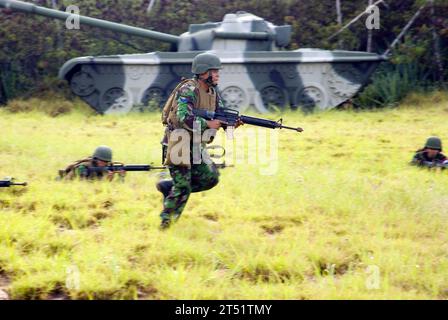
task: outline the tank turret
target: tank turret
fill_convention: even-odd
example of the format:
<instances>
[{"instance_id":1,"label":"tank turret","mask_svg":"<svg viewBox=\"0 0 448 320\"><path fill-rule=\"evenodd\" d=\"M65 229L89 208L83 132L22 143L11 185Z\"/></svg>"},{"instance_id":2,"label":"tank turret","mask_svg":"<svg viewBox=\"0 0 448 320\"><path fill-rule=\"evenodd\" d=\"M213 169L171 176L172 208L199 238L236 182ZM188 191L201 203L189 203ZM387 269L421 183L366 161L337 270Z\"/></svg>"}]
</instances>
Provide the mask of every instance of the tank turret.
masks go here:
<instances>
[{"instance_id":1,"label":"tank turret","mask_svg":"<svg viewBox=\"0 0 448 320\"><path fill-rule=\"evenodd\" d=\"M189 31L181 35L179 44L178 51L184 51L201 50L199 51L213 50L256 51L275 51L288 45L291 37L291 26L287 25L283 26L277 26L261 18L249 13L243 12L238 12L235 14L226 14L222 22L195 24L190 25Z\"/></svg>"},{"instance_id":2,"label":"tank turret","mask_svg":"<svg viewBox=\"0 0 448 320\"><path fill-rule=\"evenodd\" d=\"M278 26L250 13L238 12L225 15L222 21L190 25L188 31L178 36L79 15L80 24L101 28L140 37L172 43L173 52L155 52L136 54L74 58L66 62L59 71L59 77L68 81L72 92L100 113L126 113L133 109L143 109L149 104L155 104L162 107L165 100L182 77L191 77L191 64L194 57L203 51L212 51L220 57L223 67L220 78L220 92L227 106L242 111L251 106L259 112L267 112L270 108L299 107L307 109L329 109L347 101L360 91L384 57L374 53L350 51L311 49L285 50L291 39L291 29L289 25ZM21 1L9 0L0 0L0 6L15 10L62 20L69 18L72 14L42 7Z\"/></svg>"}]
</instances>

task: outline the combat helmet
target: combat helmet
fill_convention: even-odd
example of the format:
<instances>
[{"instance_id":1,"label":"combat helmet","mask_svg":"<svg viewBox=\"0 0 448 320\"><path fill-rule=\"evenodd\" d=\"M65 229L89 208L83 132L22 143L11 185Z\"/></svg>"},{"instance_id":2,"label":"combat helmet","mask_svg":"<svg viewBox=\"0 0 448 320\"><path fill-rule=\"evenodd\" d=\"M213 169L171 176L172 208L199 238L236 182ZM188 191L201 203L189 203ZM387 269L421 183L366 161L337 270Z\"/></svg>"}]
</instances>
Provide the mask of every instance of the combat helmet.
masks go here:
<instances>
[{"instance_id":1,"label":"combat helmet","mask_svg":"<svg viewBox=\"0 0 448 320\"><path fill-rule=\"evenodd\" d=\"M440 138L433 136L427 139L425 146L425 148L438 150L441 151L442 151L442 143Z\"/></svg>"},{"instance_id":2,"label":"combat helmet","mask_svg":"<svg viewBox=\"0 0 448 320\"><path fill-rule=\"evenodd\" d=\"M192 69L191 69L193 74L201 74L211 69L222 69L220 58L214 54L206 52L207 53L202 53L197 55L194 59L192 65Z\"/></svg>"},{"instance_id":3,"label":"combat helmet","mask_svg":"<svg viewBox=\"0 0 448 320\"><path fill-rule=\"evenodd\" d=\"M110 162L112 161L112 149L107 146L105 146L103 145L96 148L94 152L92 157L103 161Z\"/></svg>"}]
</instances>

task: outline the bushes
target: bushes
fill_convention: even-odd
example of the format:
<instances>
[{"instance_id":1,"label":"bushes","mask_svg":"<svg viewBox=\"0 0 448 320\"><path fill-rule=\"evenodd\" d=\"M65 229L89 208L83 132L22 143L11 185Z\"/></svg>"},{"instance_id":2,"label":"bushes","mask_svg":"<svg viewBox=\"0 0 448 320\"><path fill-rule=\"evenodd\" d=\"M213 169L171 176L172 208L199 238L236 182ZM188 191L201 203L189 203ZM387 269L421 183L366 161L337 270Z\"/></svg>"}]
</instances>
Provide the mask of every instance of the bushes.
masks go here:
<instances>
[{"instance_id":1,"label":"bushes","mask_svg":"<svg viewBox=\"0 0 448 320\"><path fill-rule=\"evenodd\" d=\"M402 101L401 108L405 108L407 106L426 107L448 102L448 91L443 91L437 90L433 91L423 94L412 92Z\"/></svg>"},{"instance_id":2,"label":"bushes","mask_svg":"<svg viewBox=\"0 0 448 320\"><path fill-rule=\"evenodd\" d=\"M412 93L423 93L435 88L433 88L427 78L427 76L421 67L416 63L409 63L405 64L387 64L381 67L372 78L372 83L365 88L353 101L354 105L359 108L372 108L396 106L400 102Z\"/></svg>"},{"instance_id":3,"label":"bushes","mask_svg":"<svg viewBox=\"0 0 448 320\"><path fill-rule=\"evenodd\" d=\"M93 113L93 110L80 101L69 101L65 100L58 96L47 96L44 98L32 98L27 100L23 99L16 99L11 101L7 104L5 109L11 113L28 112L32 112L34 111L46 113L52 117L56 117L65 114L69 113L74 110L78 110L82 109L84 113Z\"/></svg>"}]
</instances>

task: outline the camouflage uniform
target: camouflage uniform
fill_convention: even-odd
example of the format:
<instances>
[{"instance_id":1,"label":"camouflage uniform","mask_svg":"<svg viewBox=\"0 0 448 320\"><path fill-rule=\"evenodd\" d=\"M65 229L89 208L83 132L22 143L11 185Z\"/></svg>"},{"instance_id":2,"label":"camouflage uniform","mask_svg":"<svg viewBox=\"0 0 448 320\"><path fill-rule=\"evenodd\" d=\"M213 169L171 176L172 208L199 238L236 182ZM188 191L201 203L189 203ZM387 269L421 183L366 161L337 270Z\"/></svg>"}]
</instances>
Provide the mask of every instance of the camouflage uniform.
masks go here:
<instances>
[{"instance_id":1,"label":"camouflage uniform","mask_svg":"<svg viewBox=\"0 0 448 320\"><path fill-rule=\"evenodd\" d=\"M444 162L448 160L446 156L444 155L445 154L439 153L433 158L428 157L428 153L427 152L423 150L419 150L414 156L411 162L411 164L423 167L432 167L443 164Z\"/></svg>"},{"instance_id":2,"label":"camouflage uniform","mask_svg":"<svg viewBox=\"0 0 448 320\"><path fill-rule=\"evenodd\" d=\"M107 146L102 145L96 148L92 156L81 160L79 160L62 170L59 170L59 175L61 179L64 178L68 180L71 180L77 177L81 179L94 180L94 179L101 180L108 174L104 172L93 172L88 168L99 167L98 161L101 161L107 165L115 164L112 161L112 149Z\"/></svg>"},{"instance_id":3,"label":"camouflage uniform","mask_svg":"<svg viewBox=\"0 0 448 320\"><path fill-rule=\"evenodd\" d=\"M208 190L217 185L219 178L219 173L215 164L209 158L211 165L204 162L195 165L192 161L192 148L190 148L190 166L168 165L173 184L172 189L164 200L164 209L160 215L163 221L168 221L175 220L179 218L186 204L191 192L198 192ZM177 102L177 107L176 116L180 127L185 128L192 128L195 120L202 133L208 128L206 120L200 117L195 117L192 112L193 108L197 107L199 92L200 89L191 82L187 82L178 89L176 98ZM219 95L216 95L215 107L222 107L223 103ZM200 147L204 148L204 144Z\"/></svg>"},{"instance_id":4,"label":"camouflage uniform","mask_svg":"<svg viewBox=\"0 0 448 320\"><path fill-rule=\"evenodd\" d=\"M417 151L412 160L411 164L424 167L435 167L443 165L446 165L447 160L446 156L442 154L442 142L440 138L435 136L430 136L426 141L425 146L421 149ZM433 150L437 150L438 152L433 158L429 157L427 149Z\"/></svg>"},{"instance_id":5,"label":"camouflage uniform","mask_svg":"<svg viewBox=\"0 0 448 320\"><path fill-rule=\"evenodd\" d=\"M70 165L65 169L60 171L60 176L67 180L72 180L76 178L88 180L100 180L104 178L104 177L108 175L101 172L89 172L89 167L97 167L96 161L92 158L85 158L87 159L80 160Z\"/></svg>"}]
</instances>

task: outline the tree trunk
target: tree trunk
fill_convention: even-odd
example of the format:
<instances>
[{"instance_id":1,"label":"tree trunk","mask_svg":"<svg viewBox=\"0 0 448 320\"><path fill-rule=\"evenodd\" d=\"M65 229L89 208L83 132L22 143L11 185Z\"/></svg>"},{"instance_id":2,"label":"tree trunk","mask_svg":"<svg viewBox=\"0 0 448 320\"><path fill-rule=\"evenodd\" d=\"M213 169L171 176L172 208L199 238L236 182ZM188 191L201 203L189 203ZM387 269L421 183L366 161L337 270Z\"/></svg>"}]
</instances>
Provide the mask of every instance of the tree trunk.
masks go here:
<instances>
[{"instance_id":1,"label":"tree trunk","mask_svg":"<svg viewBox=\"0 0 448 320\"><path fill-rule=\"evenodd\" d=\"M340 28L341 26L342 28L342 17L341 4L341 0L336 0L336 8L337 18L337 22ZM343 41L341 38L338 42L338 49L343 49Z\"/></svg>"},{"instance_id":2,"label":"tree trunk","mask_svg":"<svg viewBox=\"0 0 448 320\"><path fill-rule=\"evenodd\" d=\"M56 31L57 35L56 38L55 49L60 50L63 48L62 31L61 24L62 23L58 20L55 21L56 27ZM53 0L51 1L52 5L52 8L59 11L58 5L58 1L57 0Z\"/></svg>"},{"instance_id":3,"label":"tree trunk","mask_svg":"<svg viewBox=\"0 0 448 320\"><path fill-rule=\"evenodd\" d=\"M367 46L367 52L372 52L372 29L368 29ZM369 4L368 2L369 7L371 7L373 3L373 0L369 0Z\"/></svg>"},{"instance_id":4,"label":"tree trunk","mask_svg":"<svg viewBox=\"0 0 448 320\"><path fill-rule=\"evenodd\" d=\"M425 8L427 6L428 2L425 2L414 15L411 19L403 29L400 33L394 40L390 46L388 48L383 54L384 56L388 56L390 52L391 52L401 39L407 32L409 29L417 19L422 12Z\"/></svg>"},{"instance_id":5,"label":"tree trunk","mask_svg":"<svg viewBox=\"0 0 448 320\"><path fill-rule=\"evenodd\" d=\"M149 5L148 3L147 11L146 9L147 14L151 14L150 13L153 8L155 4L156 0L150 0Z\"/></svg>"},{"instance_id":6,"label":"tree trunk","mask_svg":"<svg viewBox=\"0 0 448 320\"><path fill-rule=\"evenodd\" d=\"M444 86L444 71L443 64L441 56L440 47L440 39L436 29L435 19L435 15L434 0L429 0L430 6L430 12L431 18L430 16L433 41L434 55L434 61L436 68L436 76L438 83L439 81L440 86Z\"/></svg>"},{"instance_id":7,"label":"tree trunk","mask_svg":"<svg viewBox=\"0 0 448 320\"><path fill-rule=\"evenodd\" d=\"M6 105L8 100L7 98L6 91L4 85L2 74L2 70L0 66L0 106L2 105Z\"/></svg>"}]
</instances>

